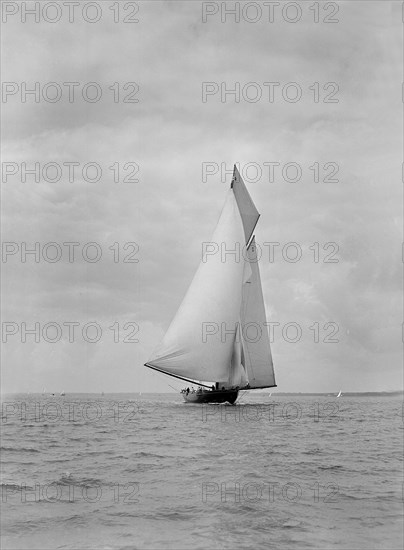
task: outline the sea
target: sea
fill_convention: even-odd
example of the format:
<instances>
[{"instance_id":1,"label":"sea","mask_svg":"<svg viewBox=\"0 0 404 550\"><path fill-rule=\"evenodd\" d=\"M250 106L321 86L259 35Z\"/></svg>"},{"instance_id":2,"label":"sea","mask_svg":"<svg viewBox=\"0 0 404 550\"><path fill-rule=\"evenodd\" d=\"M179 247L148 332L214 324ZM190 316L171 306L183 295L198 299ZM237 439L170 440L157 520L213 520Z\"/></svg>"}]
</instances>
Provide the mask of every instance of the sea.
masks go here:
<instances>
[{"instance_id":1,"label":"sea","mask_svg":"<svg viewBox=\"0 0 404 550\"><path fill-rule=\"evenodd\" d=\"M235 406L185 404L180 394L73 394L59 395L27 394L2 396L2 515L2 549L151 549L247 549L394 550L403 548L402 506L403 502L402 448L403 438L403 397L401 393L383 394L298 394L278 394L245 392Z\"/></svg>"}]
</instances>

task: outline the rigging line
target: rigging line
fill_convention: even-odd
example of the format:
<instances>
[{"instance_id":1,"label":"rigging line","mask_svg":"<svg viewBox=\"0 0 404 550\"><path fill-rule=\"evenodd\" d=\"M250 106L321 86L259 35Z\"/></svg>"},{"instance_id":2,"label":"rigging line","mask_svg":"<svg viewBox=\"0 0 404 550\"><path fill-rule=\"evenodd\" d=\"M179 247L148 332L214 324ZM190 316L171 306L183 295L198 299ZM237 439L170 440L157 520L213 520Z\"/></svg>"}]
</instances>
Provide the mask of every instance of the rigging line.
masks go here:
<instances>
[{"instance_id":1,"label":"rigging line","mask_svg":"<svg viewBox=\"0 0 404 550\"><path fill-rule=\"evenodd\" d=\"M247 391L244 391L240 398L238 400L238 405L240 402L244 397L247 393Z\"/></svg>"},{"instance_id":2,"label":"rigging line","mask_svg":"<svg viewBox=\"0 0 404 550\"><path fill-rule=\"evenodd\" d=\"M169 386L178 393L179 390L178 389L173 387L171 384L167 383L168 385Z\"/></svg>"},{"instance_id":3,"label":"rigging line","mask_svg":"<svg viewBox=\"0 0 404 550\"><path fill-rule=\"evenodd\" d=\"M177 394L180 390L178 388L174 388L171 384L169 384L161 371L155 370L156 369L151 369L154 374L157 373L162 377L162 382L164 379L165 384L166 384L172 388Z\"/></svg>"}]
</instances>

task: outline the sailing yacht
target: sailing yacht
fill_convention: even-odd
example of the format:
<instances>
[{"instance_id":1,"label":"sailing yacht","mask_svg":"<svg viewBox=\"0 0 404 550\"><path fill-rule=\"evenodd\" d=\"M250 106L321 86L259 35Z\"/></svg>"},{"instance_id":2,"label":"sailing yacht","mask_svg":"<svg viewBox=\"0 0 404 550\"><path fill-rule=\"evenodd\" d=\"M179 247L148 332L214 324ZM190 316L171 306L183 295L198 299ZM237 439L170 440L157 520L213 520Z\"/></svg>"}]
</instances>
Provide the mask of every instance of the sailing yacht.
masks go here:
<instances>
[{"instance_id":1,"label":"sailing yacht","mask_svg":"<svg viewBox=\"0 0 404 550\"><path fill-rule=\"evenodd\" d=\"M342 391L340 390L336 397L338 398L341 397Z\"/></svg>"},{"instance_id":2,"label":"sailing yacht","mask_svg":"<svg viewBox=\"0 0 404 550\"><path fill-rule=\"evenodd\" d=\"M211 241L207 247L195 276L184 298L161 343L144 366L170 376L181 379L197 386L197 390L187 388L180 391L187 403L235 403L240 390L249 390L276 387L272 357L266 321L266 315L258 263L258 256L253 232L260 216L235 165L233 176L222 212ZM228 252L223 257L223 249Z\"/></svg>"}]
</instances>

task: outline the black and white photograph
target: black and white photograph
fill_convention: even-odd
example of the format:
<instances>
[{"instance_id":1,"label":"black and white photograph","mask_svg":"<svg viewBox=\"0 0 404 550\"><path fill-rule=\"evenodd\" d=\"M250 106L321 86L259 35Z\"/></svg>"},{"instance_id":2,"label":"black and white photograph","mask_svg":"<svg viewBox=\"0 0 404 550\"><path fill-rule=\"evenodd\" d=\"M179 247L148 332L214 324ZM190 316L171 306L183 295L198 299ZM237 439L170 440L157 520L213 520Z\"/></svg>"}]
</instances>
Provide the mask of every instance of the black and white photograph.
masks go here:
<instances>
[{"instance_id":1,"label":"black and white photograph","mask_svg":"<svg viewBox=\"0 0 404 550\"><path fill-rule=\"evenodd\" d=\"M1 0L1 550L399 550L404 546L403 525L403 203L404 3L400 0L239 0Z\"/></svg>"}]
</instances>

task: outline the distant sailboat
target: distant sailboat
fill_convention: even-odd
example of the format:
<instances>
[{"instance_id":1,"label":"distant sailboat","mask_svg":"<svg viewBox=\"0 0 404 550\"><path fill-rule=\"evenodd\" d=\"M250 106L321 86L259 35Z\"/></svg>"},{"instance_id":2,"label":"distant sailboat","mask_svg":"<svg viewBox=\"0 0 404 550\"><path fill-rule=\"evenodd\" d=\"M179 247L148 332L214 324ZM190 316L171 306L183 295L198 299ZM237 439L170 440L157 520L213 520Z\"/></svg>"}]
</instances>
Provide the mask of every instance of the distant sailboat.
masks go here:
<instances>
[{"instance_id":1,"label":"distant sailboat","mask_svg":"<svg viewBox=\"0 0 404 550\"><path fill-rule=\"evenodd\" d=\"M336 397L338 398L341 397L342 391L340 390Z\"/></svg>"},{"instance_id":2,"label":"distant sailboat","mask_svg":"<svg viewBox=\"0 0 404 550\"><path fill-rule=\"evenodd\" d=\"M253 231L260 216L236 167L234 167L233 177L221 215L211 241L213 246L224 247L228 254L223 261L221 253L205 254L183 301L166 333L162 342L145 366L165 374L199 386L198 390L188 388L181 391L185 401L195 403L235 403L239 390L262 389L276 386L268 332L266 326L266 316L258 264L258 258ZM243 327L256 326L261 331L258 338L247 338ZM235 252L238 246L242 252L237 259Z\"/></svg>"},{"instance_id":3,"label":"distant sailboat","mask_svg":"<svg viewBox=\"0 0 404 550\"><path fill-rule=\"evenodd\" d=\"M65 396L65 391L63 390L60 394L60 396Z\"/></svg>"}]
</instances>

